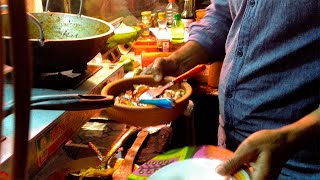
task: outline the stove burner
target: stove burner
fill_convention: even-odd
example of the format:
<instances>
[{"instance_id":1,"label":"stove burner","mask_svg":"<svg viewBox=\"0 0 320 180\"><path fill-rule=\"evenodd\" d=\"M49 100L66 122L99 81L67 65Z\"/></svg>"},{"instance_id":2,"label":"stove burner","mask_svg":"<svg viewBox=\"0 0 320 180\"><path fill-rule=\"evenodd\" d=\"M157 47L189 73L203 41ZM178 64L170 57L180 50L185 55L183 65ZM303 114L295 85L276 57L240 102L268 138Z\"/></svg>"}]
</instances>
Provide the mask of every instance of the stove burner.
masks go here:
<instances>
[{"instance_id":1,"label":"stove burner","mask_svg":"<svg viewBox=\"0 0 320 180\"><path fill-rule=\"evenodd\" d=\"M71 89L75 89L76 88L102 68L101 66L97 65L88 65L86 70L80 73L76 72L70 72L72 71L64 72L52 73L37 75L35 75L40 77L38 78L34 78L34 87L37 88L43 88L61 90Z\"/></svg>"}]
</instances>

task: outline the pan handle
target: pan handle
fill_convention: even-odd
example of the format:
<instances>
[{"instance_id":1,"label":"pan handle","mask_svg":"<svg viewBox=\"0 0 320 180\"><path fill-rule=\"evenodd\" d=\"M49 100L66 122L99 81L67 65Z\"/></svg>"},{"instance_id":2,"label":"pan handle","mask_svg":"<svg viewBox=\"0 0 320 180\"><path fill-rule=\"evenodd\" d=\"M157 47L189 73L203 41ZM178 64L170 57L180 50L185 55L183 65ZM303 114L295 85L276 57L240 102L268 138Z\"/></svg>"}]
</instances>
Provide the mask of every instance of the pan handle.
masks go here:
<instances>
[{"instance_id":1,"label":"pan handle","mask_svg":"<svg viewBox=\"0 0 320 180\"><path fill-rule=\"evenodd\" d=\"M31 102L30 109L56 110L76 111L81 110L88 110L104 108L108 107L113 106L114 102L114 97L112 96L107 96L91 94L83 94L85 95L77 94L65 94L61 95L52 95L38 96L34 96L31 98ZM14 107L14 102L10 102L3 107L4 116L8 116L9 114L13 113Z\"/></svg>"},{"instance_id":2,"label":"pan handle","mask_svg":"<svg viewBox=\"0 0 320 180\"><path fill-rule=\"evenodd\" d=\"M45 39L43 30L42 26L40 22L35 16L30 13L27 13L28 16L37 27L39 31L40 36L39 41L41 46L43 47L44 45L44 41Z\"/></svg>"},{"instance_id":3,"label":"pan handle","mask_svg":"<svg viewBox=\"0 0 320 180\"><path fill-rule=\"evenodd\" d=\"M26 12L28 13L26 13L31 20L37 27L39 31L40 36L39 41L39 42L42 48L44 45L44 39L45 41L44 32L42 26L40 22L35 16L30 13ZM8 9L8 5L0 5L0 11L6 10Z\"/></svg>"}]
</instances>

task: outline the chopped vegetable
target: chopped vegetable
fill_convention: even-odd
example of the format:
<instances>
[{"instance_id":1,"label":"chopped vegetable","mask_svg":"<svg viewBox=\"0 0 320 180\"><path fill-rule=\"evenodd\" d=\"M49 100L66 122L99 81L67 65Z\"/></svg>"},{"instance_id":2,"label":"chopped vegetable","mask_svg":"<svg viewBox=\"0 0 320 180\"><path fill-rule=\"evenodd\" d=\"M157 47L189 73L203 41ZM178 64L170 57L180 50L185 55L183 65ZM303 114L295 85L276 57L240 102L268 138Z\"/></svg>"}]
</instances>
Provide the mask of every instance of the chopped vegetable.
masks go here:
<instances>
[{"instance_id":1,"label":"chopped vegetable","mask_svg":"<svg viewBox=\"0 0 320 180\"><path fill-rule=\"evenodd\" d=\"M139 103L139 98L143 93L151 88L155 88L157 87L153 87L143 84L134 84L133 87L135 89L131 90L128 90L115 98L115 102L120 103L118 104L123 104L131 106L148 106L145 104ZM174 100L176 100L180 98L185 94L185 90L183 89L167 89L158 97L161 98L170 98Z\"/></svg>"},{"instance_id":2,"label":"chopped vegetable","mask_svg":"<svg viewBox=\"0 0 320 180\"><path fill-rule=\"evenodd\" d=\"M138 37L139 32L141 29L141 28L134 26L126 26L126 25L122 23L118 28L114 30L114 35L109 38L107 42L108 43L120 44L124 44L135 41Z\"/></svg>"},{"instance_id":3,"label":"chopped vegetable","mask_svg":"<svg viewBox=\"0 0 320 180\"><path fill-rule=\"evenodd\" d=\"M133 77L134 76L136 76L141 74L142 70L142 68L136 68L134 71Z\"/></svg>"},{"instance_id":4,"label":"chopped vegetable","mask_svg":"<svg viewBox=\"0 0 320 180\"><path fill-rule=\"evenodd\" d=\"M128 72L133 70L135 67L139 66L139 62L134 59L134 57L127 55L123 55L119 58L121 59L117 62L115 63L119 64L123 64L124 70L124 72Z\"/></svg>"}]
</instances>

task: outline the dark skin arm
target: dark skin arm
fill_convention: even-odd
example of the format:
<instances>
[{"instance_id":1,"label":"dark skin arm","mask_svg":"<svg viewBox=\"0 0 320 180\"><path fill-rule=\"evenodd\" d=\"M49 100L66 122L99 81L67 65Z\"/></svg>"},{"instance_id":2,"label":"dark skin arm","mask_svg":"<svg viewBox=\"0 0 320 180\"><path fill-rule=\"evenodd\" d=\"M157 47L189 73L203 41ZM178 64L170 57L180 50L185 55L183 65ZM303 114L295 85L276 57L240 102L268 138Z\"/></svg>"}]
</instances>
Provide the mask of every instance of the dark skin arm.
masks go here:
<instances>
[{"instance_id":1,"label":"dark skin arm","mask_svg":"<svg viewBox=\"0 0 320 180\"><path fill-rule=\"evenodd\" d=\"M255 133L242 142L230 159L222 163L216 170L220 175L229 175L234 173L244 164L249 164L252 168L253 172L252 175L252 179L256 180L269 179L276 179L286 161L296 152L307 143L312 143L312 139L319 141L320 129L320 108L319 108L302 118L296 122L278 129L270 130L262 130Z\"/></svg>"},{"instance_id":2,"label":"dark skin arm","mask_svg":"<svg viewBox=\"0 0 320 180\"><path fill-rule=\"evenodd\" d=\"M143 74L151 74L153 75L155 80L157 81L161 81L162 80L164 76L168 75L177 76L185 72L190 69L199 64L203 64L207 63L208 59L207 54L203 47L201 45L194 41L188 41L187 43L177 50L173 52L170 56L166 57L156 58L153 63L148 66L142 73Z\"/></svg>"}]
</instances>

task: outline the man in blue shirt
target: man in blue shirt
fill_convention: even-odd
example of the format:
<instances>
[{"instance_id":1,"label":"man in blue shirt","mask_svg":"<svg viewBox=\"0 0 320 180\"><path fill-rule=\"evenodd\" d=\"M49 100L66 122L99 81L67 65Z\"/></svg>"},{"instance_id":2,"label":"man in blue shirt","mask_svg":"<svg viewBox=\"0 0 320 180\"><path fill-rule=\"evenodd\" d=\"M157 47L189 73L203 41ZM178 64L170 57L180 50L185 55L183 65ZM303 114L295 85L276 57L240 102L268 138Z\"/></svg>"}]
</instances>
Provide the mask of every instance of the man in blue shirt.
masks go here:
<instances>
[{"instance_id":1,"label":"man in blue shirt","mask_svg":"<svg viewBox=\"0 0 320 180\"><path fill-rule=\"evenodd\" d=\"M207 8L206 16L198 23L193 23L190 28L190 35L187 43L168 57L156 59L153 63L144 70L144 74L153 74L156 81L160 81L164 75L178 75L190 69L198 64L214 62L215 59L223 58L223 66L221 72L219 86L219 108L220 112L219 145L235 151L233 157L218 167L217 172L223 175L233 174L242 164L249 163L253 169L252 179L320 179L320 47L320 5L319 0L213 0Z\"/></svg>"}]
</instances>

